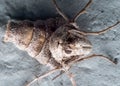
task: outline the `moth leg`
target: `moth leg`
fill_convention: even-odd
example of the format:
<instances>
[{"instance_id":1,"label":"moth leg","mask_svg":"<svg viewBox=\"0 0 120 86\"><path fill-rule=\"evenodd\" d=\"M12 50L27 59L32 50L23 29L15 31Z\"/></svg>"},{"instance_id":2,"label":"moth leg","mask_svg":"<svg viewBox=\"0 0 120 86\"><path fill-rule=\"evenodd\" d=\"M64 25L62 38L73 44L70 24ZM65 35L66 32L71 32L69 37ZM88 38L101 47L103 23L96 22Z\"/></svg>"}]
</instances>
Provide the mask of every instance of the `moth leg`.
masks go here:
<instances>
[{"instance_id":1,"label":"moth leg","mask_svg":"<svg viewBox=\"0 0 120 86\"><path fill-rule=\"evenodd\" d=\"M74 63L77 62L87 59L95 57L102 57L109 60L110 61L114 64L117 64L118 62L117 63L118 59L116 57L114 60L110 59L107 57L103 55L92 54L92 55L82 58L76 60Z\"/></svg>"},{"instance_id":2,"label":"moth leg","mask_svg":"<svg viewBox=\"0 0 120 86\"><path fill-rule=\"evenodd\" d=\"M54 80L64 73L64 71L60 71L60 73L51 80Z\"/></svg>"},{"instance_id":3,"label":"moth leg","mask_svg":"<svg viewBox=\"0 0 120 86\"><path fill-rule=\"evenodd\" d=\"M97 32L83 32L78 30L74 30L73 28L73 30L69 30L70 33L76 33L84 35L99 35L105 33L110 30L114 28L114 27L120 23L120 21L118 21L118 22L111 26L110 26L107 28Z\"/></svg>"},{"instance_id":4,"label":"moth leg","mask_svg":"<svg viewBox=\"0 0 120 86\"><path fill-rule=\"evenodd\" d=\"M89 1L84 8L80 11L74 16L72 21L75 22L81 14L82 14L86 13L86 9L89 7L92 2L92 0L89 0Z\"/></svg>"},{"instance_id":5,"label":"moth leg","mask_svg":"<svg viewBox=\"0 0 120 86\"><path fill-rule=\"evenodd\" d=\"M74 76L71 72L70 74L67 70L67 74L70 79L70 80L72 84L72 86L77 86L75 80L74 81Z\"/></svg>"},{"instance_id":6,"label":"moth leg","mask_svg":"<svg viewBox=\"0 0 120 86\"><path fill-rule=\"evenodd\" d=\"M25 86L29 86L36 81L40 79L42 79L55 72L61 69L54 69L52 70L51 70L48 72L39 77L36 78L32 81Z\"/></svg>"},{"instance_id":7,"label":"moth leg","mask_svg":"<svg viewBox=\"0 0 120 86\"><path fill-rule=\"evenodd\" d=\"M57 4L56 1L57 0L52 0L53 3L58 13L67 21L69 21L68 17L64 14Z\"/></svg>"}]
</instances>

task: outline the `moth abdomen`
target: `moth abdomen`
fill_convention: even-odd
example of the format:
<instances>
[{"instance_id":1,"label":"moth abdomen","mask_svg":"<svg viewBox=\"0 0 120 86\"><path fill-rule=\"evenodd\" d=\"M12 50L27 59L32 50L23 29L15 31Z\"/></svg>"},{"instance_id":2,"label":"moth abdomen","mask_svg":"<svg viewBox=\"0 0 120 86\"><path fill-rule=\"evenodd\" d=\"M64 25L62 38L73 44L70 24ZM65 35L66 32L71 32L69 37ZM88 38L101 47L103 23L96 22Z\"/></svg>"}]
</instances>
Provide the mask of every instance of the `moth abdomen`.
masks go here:
<instances>
[{"instance_id":1,"label":"moth abdomen","mask_svg":"<svg viewBox=\"0 0 120 86\"><path fill-rule=\"evenodd\" d=\"M7 25L7 28L6 33L4 39L5 42L13 42L18 48L23 50L28 47L29 44L32 38L33 34L33 30L34 26L32 22L28 21L22 21L24 22L18 21L9 21Z\"/></svg>"},{"instance_id":2,"label":"moth abdomen","mask_svg":"<svg viewBox=\"0 0 120 86\"><path fill-rule=\"evenodd\" d=\"M39 21L41 20L35 22L24 20L26 21L9 21L7 25L7 28L4 40L6 42L11 42L15 44L19 49L27 51L30 55L30 56L34 57L39 54L40 51L46 39L45 33L46 35L46 29L44 24L42 22L44 21Z\"/></svg>"}]
</instances>

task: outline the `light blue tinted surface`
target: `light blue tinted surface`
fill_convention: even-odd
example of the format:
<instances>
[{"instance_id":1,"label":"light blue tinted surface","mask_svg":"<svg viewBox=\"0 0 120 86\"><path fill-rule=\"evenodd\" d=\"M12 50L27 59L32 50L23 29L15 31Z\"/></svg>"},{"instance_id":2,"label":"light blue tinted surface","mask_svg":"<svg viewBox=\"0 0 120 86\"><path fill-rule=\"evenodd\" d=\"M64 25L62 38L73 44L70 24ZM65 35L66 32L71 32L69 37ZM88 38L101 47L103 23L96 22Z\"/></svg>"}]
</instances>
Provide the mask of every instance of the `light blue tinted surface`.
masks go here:
<instances>
[{"instance_id":1,"label":"light blue tinted surface","mask_svg":"<svg viewBox=\"0 0 120 86\"><path fill-rule=\"evenodd\" d=\"M11 43L5 43L1 42L5 32L5 26L4 26L8 20L13 19L19 20L30 19L28 20L46 19L52 17L56 17L58 14L50 0L0 0L0 86L24 86L29 82L36 76L45 72L46 71L46 67L42 65L41 65L33 58L29 56L26 52L22 51L17 48ZM75 78L77 85L78 86L120 86L120 62L119 60L117 65L115 65L111 63L107 60L100 58L94 58L87 60L83 61L78 64L74 65L72 69L70 70L75 74ZM120 0L94 0L90 7L87 11L89 12L86 14L81 15L77 21L78 24L83 31L98 31L103 29L115 23L119 20L120 20ZM92 43L93 45L93 51L92 53L102 54L108 56L120 59L120 24L113 29L105 34L104 34L97 36L90 36L88 37ZM88 1L86 0L58 0L58 3L61 8L65 13L67 16L71 17L83 7ZM56 79L56 80L52 81L54 74L42 80L40 80L32 85L30 86L72 86L71 83L68 78L65 74Z\"/></svg>"}]
</instances>

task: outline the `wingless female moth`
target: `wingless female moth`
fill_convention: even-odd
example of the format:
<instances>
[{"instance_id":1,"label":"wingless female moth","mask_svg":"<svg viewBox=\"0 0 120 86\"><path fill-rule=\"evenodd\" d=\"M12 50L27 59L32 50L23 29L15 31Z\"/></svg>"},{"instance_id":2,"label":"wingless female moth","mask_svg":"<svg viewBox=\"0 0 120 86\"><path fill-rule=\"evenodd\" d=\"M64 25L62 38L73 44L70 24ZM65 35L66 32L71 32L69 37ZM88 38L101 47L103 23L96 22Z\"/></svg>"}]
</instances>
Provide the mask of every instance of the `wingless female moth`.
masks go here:
<instances>
[{"instance_id":1,"label":"wingless female moth","mask_svg":"<svg viewBox=\"0 0 120 86\"><path fill-rule=\"evenodd\" d=\"M79 27L76 23L76 21L80 15L84 14L85 13L87 8L89 7L92 2L92 0L89 0L89 1L82 10L75 15L72 19L68 19L68 18L61 10L58 6L55 0L52 0L53 3L57 11L63 18L51 18L44 21L45 20L38 20L34 22L25 20L23 21L9 21L7 25L7 29L4 38L4 42L12 42L20 49L27 51L30 56L33 57L39 61L40 63L50 67L52 69L51 70L41 76L38 77L26 85L26 86L30 86L33 83L39 79L41 79L57 71L60 71L60 74L55 77L55 78L59 76L63 73L66 73L67 75L70 79L73 86L76 86L75 79L74 81L73 74L69 71L72 65L78 62L94 57L102 57L109 60L110 61L115 64L117 64L117 59L115 58L114 60L107 57L103 55L95 54L90 55L91 49L92 51L92 46L91 42L87 39L87 36L92 35L97 35L102 34L113 28L115 26L119 24L120 22L118 22L111 26L107 28L97 32L87 32L79 31Z\"/></svg>"}]
</instances>

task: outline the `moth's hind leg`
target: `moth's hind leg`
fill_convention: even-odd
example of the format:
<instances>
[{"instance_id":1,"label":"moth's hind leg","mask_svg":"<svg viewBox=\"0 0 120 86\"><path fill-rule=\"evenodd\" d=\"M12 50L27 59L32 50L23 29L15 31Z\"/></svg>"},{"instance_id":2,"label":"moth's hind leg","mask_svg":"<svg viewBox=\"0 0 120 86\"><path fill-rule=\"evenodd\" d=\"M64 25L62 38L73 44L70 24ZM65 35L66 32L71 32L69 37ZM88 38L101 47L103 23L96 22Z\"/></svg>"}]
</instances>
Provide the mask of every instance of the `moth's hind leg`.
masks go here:
<instances>
[{"instance_id":1,"label":"moth's hind leg","mask_svg":"<svg viewBox=\"0 0 120 86\"><path fill-rule=\"evenodd\" d=\"M32 81L25 86L30 86L30 85L38 80L42 79L46 77L55 72L60 70L62 69L55 69L51 70L44 74L39 77L36 78Z\"/></svg>"}]
</instances>

